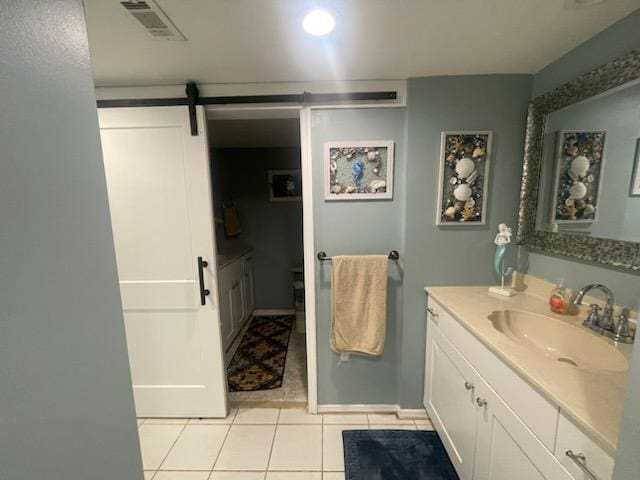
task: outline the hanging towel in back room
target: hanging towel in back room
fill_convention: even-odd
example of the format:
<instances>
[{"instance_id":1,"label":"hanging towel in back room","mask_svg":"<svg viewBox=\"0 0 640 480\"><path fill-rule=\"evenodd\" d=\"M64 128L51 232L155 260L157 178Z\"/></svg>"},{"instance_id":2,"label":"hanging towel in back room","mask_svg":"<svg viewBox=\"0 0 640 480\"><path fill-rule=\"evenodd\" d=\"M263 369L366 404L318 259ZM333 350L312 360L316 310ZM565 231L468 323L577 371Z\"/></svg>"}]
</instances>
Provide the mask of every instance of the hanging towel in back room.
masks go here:
<instances>
[{"instance_id":1,"label":"hanging towel in back room","mask_svg":"<svg viewBox=\"0 0 640 480\"><path fill-rule=\"evenodd\" d=\"M332 256L331 297L331 324L330 343L333 350L340 353L361 353L377 356L383 353L386 331L386 308L388 255L364 255L362 256Z\"/></svg>"},{"instance_id":2,"label":"hanging towel in back room","mask_svg":"<svg viewBox=\"0 0 640 480\"><path fill-rule=\"evenodd\" d=\"M228 198L223 203L223 211L224 227L225 233L227 237L233 237L238 235L242 232L237 211L234 203L232 199Z\"/></svg>"}]
</instances>

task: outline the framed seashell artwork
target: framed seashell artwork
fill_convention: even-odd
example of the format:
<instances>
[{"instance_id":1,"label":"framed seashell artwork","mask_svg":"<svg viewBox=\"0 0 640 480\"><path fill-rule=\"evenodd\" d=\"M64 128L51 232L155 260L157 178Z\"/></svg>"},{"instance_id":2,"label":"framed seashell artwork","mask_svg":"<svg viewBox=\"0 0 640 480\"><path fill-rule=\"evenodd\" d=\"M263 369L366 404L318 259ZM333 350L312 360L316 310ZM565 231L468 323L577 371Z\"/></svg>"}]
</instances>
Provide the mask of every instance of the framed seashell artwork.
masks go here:
<instances>
[{"instance_id":1,"label":"framed seashell artwork","mask_svg":"<svg viewBox=\"0 0 640 480\"><path fill-rule=\"evenodd\" d=\"M436 217L436 225L484 225L486 221L486 201L488 192L489 166L492 135L491 131L451 131L442 133L439 176L438 199Z\"/></svg>"},{"instance_id":2,"label":"framed seashell artwork","mask_svg":"<svg viewBox=\"0 0 640 480\"><path fill-rule=\"evenodd\" d=\"M604 163L605 131L562 130L557 133L557 149L551 217L552 223L588 223L596 221L598 213L598 199Z\"/></svg>"},{"instance_id":3,"label":"framed seashell artwork","mask_svg":"<svg viewBox=\"0 0 640 480\"><path fill-rule=\"evenodd\" d=\"M349 141L347 142L328 142L324 144L325 194L325 200L354 200L393 199L393 193L394 141Z\"/></svg>"}]
</instances>

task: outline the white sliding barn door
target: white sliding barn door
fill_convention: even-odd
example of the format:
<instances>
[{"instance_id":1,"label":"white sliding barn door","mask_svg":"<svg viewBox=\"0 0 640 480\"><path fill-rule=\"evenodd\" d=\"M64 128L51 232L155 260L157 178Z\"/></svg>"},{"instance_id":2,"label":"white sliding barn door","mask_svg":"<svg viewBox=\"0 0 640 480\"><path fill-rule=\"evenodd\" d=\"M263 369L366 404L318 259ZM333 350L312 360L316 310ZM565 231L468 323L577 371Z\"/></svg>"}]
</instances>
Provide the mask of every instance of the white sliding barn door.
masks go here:
<instances>
[{"instance_id":1,"label":"white sliding barn door","mask_svg":"<svg viewBox=\"0 0 640 480\"><path fill-rule=\"evenodd\" d=\"M187 106L99 109L99 118L110 208L137 415L141 417L221 417L226 415L226 385L217 300L216 265L210 171L204 109L197 106L198 136L191 136ZM204 286L199 281L198 257L202 257L208 264L203 270ZM209 290L205 304L201 305L201 287Z\"/></svg>"}]
</instances>

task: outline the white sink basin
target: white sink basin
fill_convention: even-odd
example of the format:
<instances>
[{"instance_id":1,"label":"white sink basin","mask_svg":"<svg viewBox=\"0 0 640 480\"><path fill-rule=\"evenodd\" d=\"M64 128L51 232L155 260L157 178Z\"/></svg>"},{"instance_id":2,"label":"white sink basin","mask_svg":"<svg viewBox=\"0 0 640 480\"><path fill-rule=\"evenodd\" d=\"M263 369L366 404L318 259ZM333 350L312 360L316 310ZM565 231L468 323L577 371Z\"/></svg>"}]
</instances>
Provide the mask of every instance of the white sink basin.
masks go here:
<instances>
[{"instance_id":1,"label":"white sink basin","mask_svg":"<svg viewBox=\"0 0 640 480\"><path fill-rule=\"evenodd\" d=\"M613 346L594 334L584 329L547 316L519 310L501 310L492 312L489 318L495 329L502 333L514 342L539 353L544 356L572 366L587 370L625 372L628 368L628 359Z\"/></svg>"}]
</instances>

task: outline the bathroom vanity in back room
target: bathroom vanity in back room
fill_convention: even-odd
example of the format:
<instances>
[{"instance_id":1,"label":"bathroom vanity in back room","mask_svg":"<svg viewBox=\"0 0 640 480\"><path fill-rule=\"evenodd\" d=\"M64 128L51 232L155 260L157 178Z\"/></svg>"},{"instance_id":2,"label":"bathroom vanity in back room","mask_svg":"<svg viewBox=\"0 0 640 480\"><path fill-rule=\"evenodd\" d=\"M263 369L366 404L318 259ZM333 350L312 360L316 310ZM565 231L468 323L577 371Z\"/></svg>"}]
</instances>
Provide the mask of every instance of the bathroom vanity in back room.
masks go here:
<instances>
[{"instance_id":1,"label":"bathroom vanity in back room","mask_svg":"<svg viewBox=\"0 0 640 480\"><path fill-rule=\"evenodd\" d=\"M526 274L515 297L502 297L490 294L487 287L427 287L427 325L424 404L461 480L612 480L637 313L621 308L637 309L640 291L628 282L603 286L591 279L596 285L569 285L575 289L583 287L573 301L582 304L576 315L559 315L550 311L548 302L553 283ZM528 249L632 273L640 273L640 116L640 50L633 51L531 101L528 113L517 243ZM613 294L623 290L625 299L615 305ZM592 297L582 299L587 289Z\"/></svg>"},{"instance_id":2,"label":"bathroom vanity in back room","mask_svg":"<svg viewBox=\"0 0 640 480\"><path fill-rule=\"evenodd\" d=\"M251 316L255 306L253 266L253 257L254 253L251 248L247 247L224 254L218 254L218 282L220 317L223 346L226 352Z\"/></svg>"}]
</instances>

